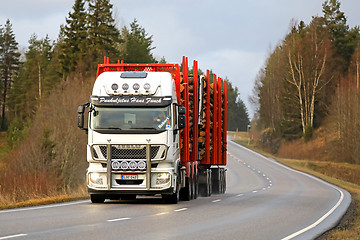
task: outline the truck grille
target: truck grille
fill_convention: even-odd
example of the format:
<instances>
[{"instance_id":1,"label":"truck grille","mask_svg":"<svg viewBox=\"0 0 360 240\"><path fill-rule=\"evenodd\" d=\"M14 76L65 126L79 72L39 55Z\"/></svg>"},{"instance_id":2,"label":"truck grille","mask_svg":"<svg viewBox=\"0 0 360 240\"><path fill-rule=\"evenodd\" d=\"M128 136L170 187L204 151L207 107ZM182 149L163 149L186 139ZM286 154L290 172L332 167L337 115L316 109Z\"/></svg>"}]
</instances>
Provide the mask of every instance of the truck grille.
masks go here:
<instances>
[{"instance_id":1,"label":"truck grille","mask_svg":"<svg viewBox=\"0 0 360 240\"><path fill-rule=\"evenodd\" d=\"M111 145L111 159L127 159L142 160L146 160L146 145ZM150 150L151 160L161 160L165 159L166 155L167 147L164 145L151 145ZM92 145L92 155L94 160L107 160L107 145Z\"/></svg>"}]
</instances>

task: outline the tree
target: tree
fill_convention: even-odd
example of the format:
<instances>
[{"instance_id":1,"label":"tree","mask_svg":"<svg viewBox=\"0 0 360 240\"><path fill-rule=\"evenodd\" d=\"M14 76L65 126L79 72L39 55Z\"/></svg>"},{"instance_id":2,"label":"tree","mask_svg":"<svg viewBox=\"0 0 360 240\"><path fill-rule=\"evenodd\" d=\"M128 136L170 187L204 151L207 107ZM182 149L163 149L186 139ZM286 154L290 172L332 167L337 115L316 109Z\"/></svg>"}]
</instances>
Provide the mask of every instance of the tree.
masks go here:
<instances>
[{"instance_id":1,"label":"tree","mask_svg":"<svg viewBox=\"0 0 360 240\"><path fill-rule=\"evenodd\" d=\"M298 109L301 122L302 131L305 135L305 130L309 125L309 128L313 128L316 111L315 107L316 103L324 101L323 99L320 99L321 94L320 93L324 88L332 79L330 76L325 77L326 69L332 64L330 64L332 56L331 49L331 44L326 32L319 22L320 22L318 18L314 18L310 25L302 31L306 31L302 38L298 31L293 32L285 42L286 46L286 52L288 59L288 75L285 82L293 86L294 92L292 92L293 98L298 100L297 109Z\"/></svg>"},{"instance_id":2,"label":"tree","mask_svg":"<svg viewBox=\"0 0 360 240\"><path fill-rule=\"evenodd\" d=\"M156 62L151 52L155 47L150 46L153 44L152 35L149 37L144 28L143 28L138 24L136 19L130 24L130 32L125 26L122 30L122 36L125 43L123 56L125 63L151 63Z\"/></svg>"},{"instance_id":3,"label":"tree","mask_svg":"<svg viewBox=\"0 0 360 240\"><path fill-rule=\"evenodd\" d=\"M331 39L336 52L339 57L336 60L340 66L340 67L344 68L343 71L347 69L352 55L356 46L357 38L359 38L359 33L356 28L349 31L349 26L346 24L347 20L344 13L340 9L341 3L337 0L326 0L323 4L323 10L324 15L322 19L324 25L327 29L330 34Z\"/></svg>"},{"instance_id":4,"label":"tree","mask_svg":"<svg viewBox=\"0 0 360 240\"><path fill-rule=\"evenodd\" d=\"M246 107L243 101L240 99L237 86L234 88L229 80L225 79L226 82L227 80L227 91L228 111L228 115L227 120L228 118L227 126L228 130L233 131L237 130L242 131L247 131L248 124L250 123L248 112Z\"/></svg>"},{"instance_id":5,"label":"tree","mask_svg":"<svg viewBox=\"0 0 360 240\"><path fill-rule=\"evenodd\" d=\"M86 23L87 13L85 7L85 0L75 0L73 8L73 12L69 12L68 17L66 20L66 25L61 28L61 36L63 36L60 42L61 53L60 56L60 60L64 77L71 72L74 71L79 61L85 56L87 52L88 40L88 36Z\"/></svg>"},{"instance_id":6,"label":"tree","mask_svg":"<svg viewBox=\"0 0 360 240\"><path fill-rule=\"evenodd\" d=\"M13 83L13 78L15 74L19 67L20 62L19 61L20 54L18 50L18 44L15 39L15 36L12 29L12 25L8 19L5 24L4 28L0 28L0 76L2 91L2 104L1 129L5 130L6 126L6 103L8 96L8 92L11 87Z\"/></svg>"},{"instance_id":7,"label":"tree","mask_svg":"<svg viewBox=\"0 0 360 240\"><path fill-rule=\"evenodd\" d=\"M89 37L89 47L90 55L95 63L101 62L104 56L108 56L111 58L115 58L119 56L119 45L121 41L120 38L120 34L119 30L115 27L115 21L112 15L112 5L109 0L87 0L89 3L89 7L87 19L87 25Z\"/></svg>"},{"instance_id":8,"label":"tree","mask_svg":"<svg viewBox=\"0 0 360 240\"><path fill-rule=\"evenodd\" d=\"M31 118L41 102L41 99L50 92L53 84L57 80L49 69L53 69L50 63L53 55L52 53L53 45L48 37L38 40L35 34L31 36L29 42L30 46L25 55L26 61L19 70L19 74L15 79L13 87L10 92L10 99L8 104L10 109L10 116L13 120L16 118L25 123L27 119ZM53 78L47 78L50 74ZM19 126L20 130L23 126Z\"/></svg>"}]
</instances>

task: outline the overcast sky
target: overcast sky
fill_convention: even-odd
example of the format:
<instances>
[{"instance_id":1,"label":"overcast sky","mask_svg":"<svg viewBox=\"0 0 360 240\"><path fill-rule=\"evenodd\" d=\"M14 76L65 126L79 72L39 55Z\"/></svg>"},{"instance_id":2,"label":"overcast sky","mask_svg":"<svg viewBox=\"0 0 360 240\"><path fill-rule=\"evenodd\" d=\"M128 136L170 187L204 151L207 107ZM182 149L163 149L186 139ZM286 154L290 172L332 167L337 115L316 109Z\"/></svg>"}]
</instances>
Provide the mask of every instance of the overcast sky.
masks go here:
<instances>
[{"instance_id":1,"label":"overcast sky","mask_svg":"<svg viewBox=\"0 0 360 240\"><path fill-rule=\"evenodd\" d=\"M223 78L227 77L239 90L241 98L249 108L249 112L253 113L247 100L252 90L255 77L259 70L263 65L271 49L281 41L288 31L292 19L301 20L308 24L313 16L322 16L322 3L326 0L180 0L110 0L114 7L114 13L119 29L124 25L128 26L136 18L141 26L145 28L146 32L153 36L154 55L159 59L164 56L168 63L180 63L183 55L189 57L189 61L198 60L200 69L211 69L219 76ZM4 25L7 18L11 21L17 42L22 46L27 46L31 35L35 33L39 39L49 35L50 39L56 40L59 32L60 25L65 23L65 19L76 0L1 0L0 9L0 24ZM341 0L341 9L346 15L350 28L360 24L360 0Z\"/></svg>"}]
</instances>

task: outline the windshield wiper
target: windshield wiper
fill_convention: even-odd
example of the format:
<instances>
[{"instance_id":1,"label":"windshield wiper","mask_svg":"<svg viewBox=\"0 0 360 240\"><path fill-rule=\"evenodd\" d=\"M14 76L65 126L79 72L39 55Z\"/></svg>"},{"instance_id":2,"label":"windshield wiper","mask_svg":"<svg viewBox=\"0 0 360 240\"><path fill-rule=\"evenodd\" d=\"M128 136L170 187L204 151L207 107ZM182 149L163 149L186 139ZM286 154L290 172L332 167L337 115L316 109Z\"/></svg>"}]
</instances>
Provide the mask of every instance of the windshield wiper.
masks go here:
<instances>
[{"instance_id":1,"label":"windshield wiper","mask_svg":"<svg viewBox=\"0 0 360 240\"><path fill-rule=\"evenodd\" d=\"M96 130L123 130L121 128L115 127L110 127L106 128L96 128Z\"/></svg>"},{"instance_id":2,"label":"windshield wiper","mask_svg":"<svg viewBox=\"0 0 360 240\"><path fill-rule=\"evenodd\" d=\"M129 129L135 129L150 130L158 130L156 128L152 127L132 127Z\"/></svg>"}]
</instances>

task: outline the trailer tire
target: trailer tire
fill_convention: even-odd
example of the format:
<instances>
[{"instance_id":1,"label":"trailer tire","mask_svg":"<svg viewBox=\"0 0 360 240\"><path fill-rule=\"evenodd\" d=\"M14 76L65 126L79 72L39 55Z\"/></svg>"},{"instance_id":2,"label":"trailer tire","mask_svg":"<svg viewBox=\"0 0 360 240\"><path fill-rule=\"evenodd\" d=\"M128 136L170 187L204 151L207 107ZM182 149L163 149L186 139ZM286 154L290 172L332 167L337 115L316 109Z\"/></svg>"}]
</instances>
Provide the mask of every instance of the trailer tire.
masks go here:
<instances>
[{"instance_id":1,"label":"trailer tire","mask_svg":"<svg viewBox=\"0 0 360 240\"><path fill-rule=\"evenodd\" d=\"M221 187L222 185L221 189L221 193L224 194L226 191L226 169L222 169L221 174Z\"/></svg>"},{"instance_id":2,"label":"trailer tire","mask_svg":"<svg viewBox=\"0 0 360 240\"><path fill-rule=\"evenodd\" d=\"M213 168L211 169L212 173L212 182L211 180L212 186L212 191L214 194L218 194L221 193L222 187L221 168L220 168L216 167L218 168Z\"/></svg>"},{"instance_id":3,"label":"trailer tire","mask_svg":"<svg viewBox=\"0 0 360 240\"><path fill-rule=\"evenodd\" d=\"M193 191L194 189L193 194L193 199L197 199L199 194L199 180L198 171L199 170L195 169L195 174L193 180L194 184Z\"/></svg>"},{"instance_id":4,"label":"trailer tire","mask_svg":"<svg viewBox=\"0 0 360 240\"><path fill-rule=\"evenodd\" d=\"M90 197L92 203L104 203L105 199L105 196L98 194L91 194Z\"/></svg>"},{"instance_id":5,"label":"trailer tire","mask_svg":"<svg viewBox=\"0 0 360 240\"><path fill-rule=\"evenodd\" d=\"M212 192L212 185L211 170L209 169L205 169L207 170L200 171L199 178L199 195L203 197L206 197L211 196Z\"/></svg>"}]
</instances>

